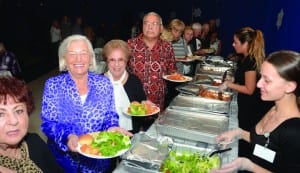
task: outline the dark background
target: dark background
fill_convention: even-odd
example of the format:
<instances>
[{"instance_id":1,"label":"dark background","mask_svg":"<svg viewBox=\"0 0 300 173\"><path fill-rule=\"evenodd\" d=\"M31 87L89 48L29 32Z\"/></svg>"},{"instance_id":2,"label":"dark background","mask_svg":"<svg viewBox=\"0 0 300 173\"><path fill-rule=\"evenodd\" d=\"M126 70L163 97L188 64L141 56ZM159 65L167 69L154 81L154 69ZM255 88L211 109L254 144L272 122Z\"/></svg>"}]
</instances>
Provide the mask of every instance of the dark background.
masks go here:
<instances>
[{"instance_id":1,"label":"dark background","mask_svg":"<svg viewBox=\"0 0 300 173\"><path fill-rule=\"evenodd\" d=\"M232 39L234 31L245 26L250 26L255 29L259 29L263 31L265 37L266 49L267 54L276 50L285 49L300 51L300 36L299 32L300 20L297 14L300 6L300 1L296 0L186 0L182 1L166 0L110 0L104 3L104 0L0 0L0 41L4 42L7 48L16 54L19 58L22 66L26 69L31 69L30 73L37 73L45 68L42 66L53 60L49 56L49 49L50 39L49 32L52 20L56 19L60 20L63 15L69 16L72 21L78 16L83 17L84 24L93 26L96 30L102 24L104 27L103 34L107 35L110 39L114 38L118 38L126 40L130 37L130 28L136 20L141 21L144 14L150 11L158 12L162 17L165 25L173 18L177 18L181 19L187 24L197 21L202 23L207 21L211 18L218 18L220 21L220 38L222 41L222 55L226 56L233 51L232 46ZM281 9L284 11L282 26L278 29L276 25L277 16ZM201 11L201 14L194 13L197 9Z\"/></svg>"}]
</instances>

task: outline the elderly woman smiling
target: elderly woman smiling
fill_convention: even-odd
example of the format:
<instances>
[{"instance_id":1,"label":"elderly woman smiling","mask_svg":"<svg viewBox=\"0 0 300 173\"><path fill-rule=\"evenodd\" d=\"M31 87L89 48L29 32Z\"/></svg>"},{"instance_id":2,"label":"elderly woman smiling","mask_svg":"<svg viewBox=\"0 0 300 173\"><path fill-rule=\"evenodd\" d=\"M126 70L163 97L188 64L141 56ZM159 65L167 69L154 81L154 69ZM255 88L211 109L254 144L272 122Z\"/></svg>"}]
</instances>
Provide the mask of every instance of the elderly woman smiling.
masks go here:
<instances>
[{"instance_id":1,"label":"elderly woman smiling","mask_svg":"<svg viewBox=\"0 0 300 173\"><path fill-rule=\"evenodd\" d=\"M111 40L104 46L103 51L103 57L106 61L108 65L108 70L105 74L111 81L113 83L115 99L116 108L119 115L120 116L119 121L120 126L135 133L141 130L146 130L150 125L145 117L131 117L127 115L124 115L123 110L129 107L130 102L136 101L140 102L146 100L146 95L144 91L143 86L141 82L137 76L127 72L126 68L131 54L131 51L126 41L121 40ZM147 103L150 104L154 104L148 100Z\"/></svg>"},{"instance_id":2,"label":"elderly woman smiling","mask_svg":"<svg viewBox=\"0 0 300 173\"><path fill-rule=\"evenodd\" d=\"M46 81L43 96L41 117L42 121L41 128L48 138L48 144L53 153L55 154L56 158L66 172L95 172L100 173L108 171L110 166L110 159L94 159L82 156L77 153L78 137L83 134L97 131L116 130L128 135L133 135L118 125L118 115L115 108L113 91L113 87L109 79L102 75L93 73L96 65L95 56L90 42L85 36L79 35L73 35L66 38L61 44L59 48L59 70L67 72L51 78Z\"/></svg>"}]
</instances>

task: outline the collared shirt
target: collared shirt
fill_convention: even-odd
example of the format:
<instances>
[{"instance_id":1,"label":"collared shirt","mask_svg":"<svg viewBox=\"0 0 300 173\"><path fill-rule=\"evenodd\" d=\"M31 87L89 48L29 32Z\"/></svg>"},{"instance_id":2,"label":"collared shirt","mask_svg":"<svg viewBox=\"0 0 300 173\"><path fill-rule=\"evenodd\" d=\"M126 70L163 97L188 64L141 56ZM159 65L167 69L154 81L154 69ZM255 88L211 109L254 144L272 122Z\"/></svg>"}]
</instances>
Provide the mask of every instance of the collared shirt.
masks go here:
<instances>
[{"instance_id":1,"label":"collared shirt","mask_svg":"<svg viewBox=\"0 0 300 173\"><path fill-rule=\"evenodd\" d=\"M129 71L137 76L141 81L143 85L147 98L151 101L157 105L163 110L164 106L164 99L166 92L166 82L163 78L163 75L171 74L171 73L177 71L173 47L171 47L171 43L163 40L159 38L157 42L151 50L149 50L148 46L144 43L143 38L143 34L140 34L138 37L128 40L129 45L132 51L132 57L129 62Z\"/></svg>"}]
</instances>

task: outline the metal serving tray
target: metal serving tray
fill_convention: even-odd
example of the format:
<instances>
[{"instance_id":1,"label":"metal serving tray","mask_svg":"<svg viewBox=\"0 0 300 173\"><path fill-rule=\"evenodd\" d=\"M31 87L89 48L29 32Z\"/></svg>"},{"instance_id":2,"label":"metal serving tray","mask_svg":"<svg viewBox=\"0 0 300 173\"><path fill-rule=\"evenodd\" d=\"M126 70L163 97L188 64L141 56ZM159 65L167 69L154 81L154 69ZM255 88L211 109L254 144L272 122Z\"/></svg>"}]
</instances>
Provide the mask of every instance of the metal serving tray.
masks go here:
<instances>
[{"instance_id":1,"label":"metal serving tray","mask_svg":"<svg viewBox=\"0 0 300 173\"><path fill-rule=\"evenodd\" d=\"M196 69L197 73L204 74L221 75L223 75L224 72L233 68L226 66L216 66L207 64L203 64L205 65L201 65L197 70Z\"/></svg>"},{"instance_id":2,"label":"metal serving tray","mask_svg":"<svg viewBox=\"0 0 300 173\"><path fill-rule=\"evenodd\" d=\"M226 115L229 113L230 109L230 102L226 101L205 98L197 96L183 94L179 94L173 99L169 106L172 109L176 109L188 111L199 112L207 111L212 112L226 114Z\"/></svg>"},{"instance_id":3,"label":"metal serving tray","mask_svg":"<svg viewBox=\"0 0 300 173\"><path fill-rule=\"evenodd\" d=\"M208 112L194 112L167 108L160 116L155 123L158 132L164 135L195 141L205 142L211 144L216 144L215 137L228 129L229 120L227 116L223 116L223 114L214 113Z\"/></svg>"},{"instance_id":4,"label":"metal serving tray","mask_svg":"<svg viewBox=\"0 0 300 173\"><path fill-rule=\"evenodd\" d=\"M207 154L213 151L213 149L207 148L203 148L194 146L190 146L185 144L174 143L170 149L171 150L169 151L174 150L177 152L191 152L195 153L200 152L206 154ZM148 169L142 166L126 160L124 160L120 163L123 164L125 167L125 169L132 173L142 173L140 172L147 173L161 173L161 171L159 169L157 170ZM222 164L222 154L219 154L220 159ZM160 166L162 166L161 164Z\"/></svg>"}]
</instances>

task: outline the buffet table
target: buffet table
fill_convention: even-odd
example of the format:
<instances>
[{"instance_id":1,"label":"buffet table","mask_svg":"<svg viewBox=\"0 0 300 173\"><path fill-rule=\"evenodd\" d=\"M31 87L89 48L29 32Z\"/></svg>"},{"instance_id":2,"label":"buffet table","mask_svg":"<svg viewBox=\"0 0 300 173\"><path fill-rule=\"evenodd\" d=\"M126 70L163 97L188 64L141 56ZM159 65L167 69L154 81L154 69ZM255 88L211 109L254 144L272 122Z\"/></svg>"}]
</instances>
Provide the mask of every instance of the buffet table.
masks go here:
<instances>
[{"instance_id":1,"label":"buffet table","mask_svg":"<svg viewBox=\"0 0 300 173\"><path fill-rule=\"evenodd\" d=\"M234 94L230 106L230 110L228 114L229 118L229 124L228 129L233 129L238 127L237 114L236 94ZM232 148L232 150L230 151L222 154L222 164L227 163L237 158L238 152L238 141L235 141L227 146ZM173 142L192 146L206 148L212 148L216 146L211 144L206 143L193 141L180 139L173 138ZM137 171L133 170L132 170L125 166L124 161L121 161L113 172L114 173L134 173ZM162 135L158 133L156 129L156 123L152 123L154 124L147 130L146 134L154 138L157 138Z\"/></svg>"},{"instance_id":2,"label":"buffet table","mask_svg":"<svg viewBox=\"0 0 300 173\"><path fill-rule=\"evenodd\" d=\"M237 93L232 91L224 92L221 95L216 84L220 84L231 70L234 70L234 66L227 62L223 61L223 57L205 57L201 62L196 69L196 73L191 82L181 83L168 81L168 94L166 100L167 107L162 113L161 111L159 117L146 132L137 134L138 137L141 134L149 136L152 139L157 140L163 138L169 138L172 144L177 144L186 146L192 148L198 148L207 149L211 151L222 148L215 141L216 136L225 131L237 128L238 126L237 113ZM134 164L133 167L128 164L126 154L130 154L134 152L128 152L123 155L125 159L121 161L113 172L116 173L138 173L142 172L151 173L158 173L160 166L158 166L158 169L152 170L138 164ZM234 141L226 146L231 148L233 150L220 154L221 164L227 163L237 158L238 154L238 141ZM155 160L156 156L160 156L160 153L155 153L148 157L151 160ZM145 148L138 148L144 153L149 154L149 151ZM142 145L140 141L138 144Z\"/></svg>"}]
</instances>

